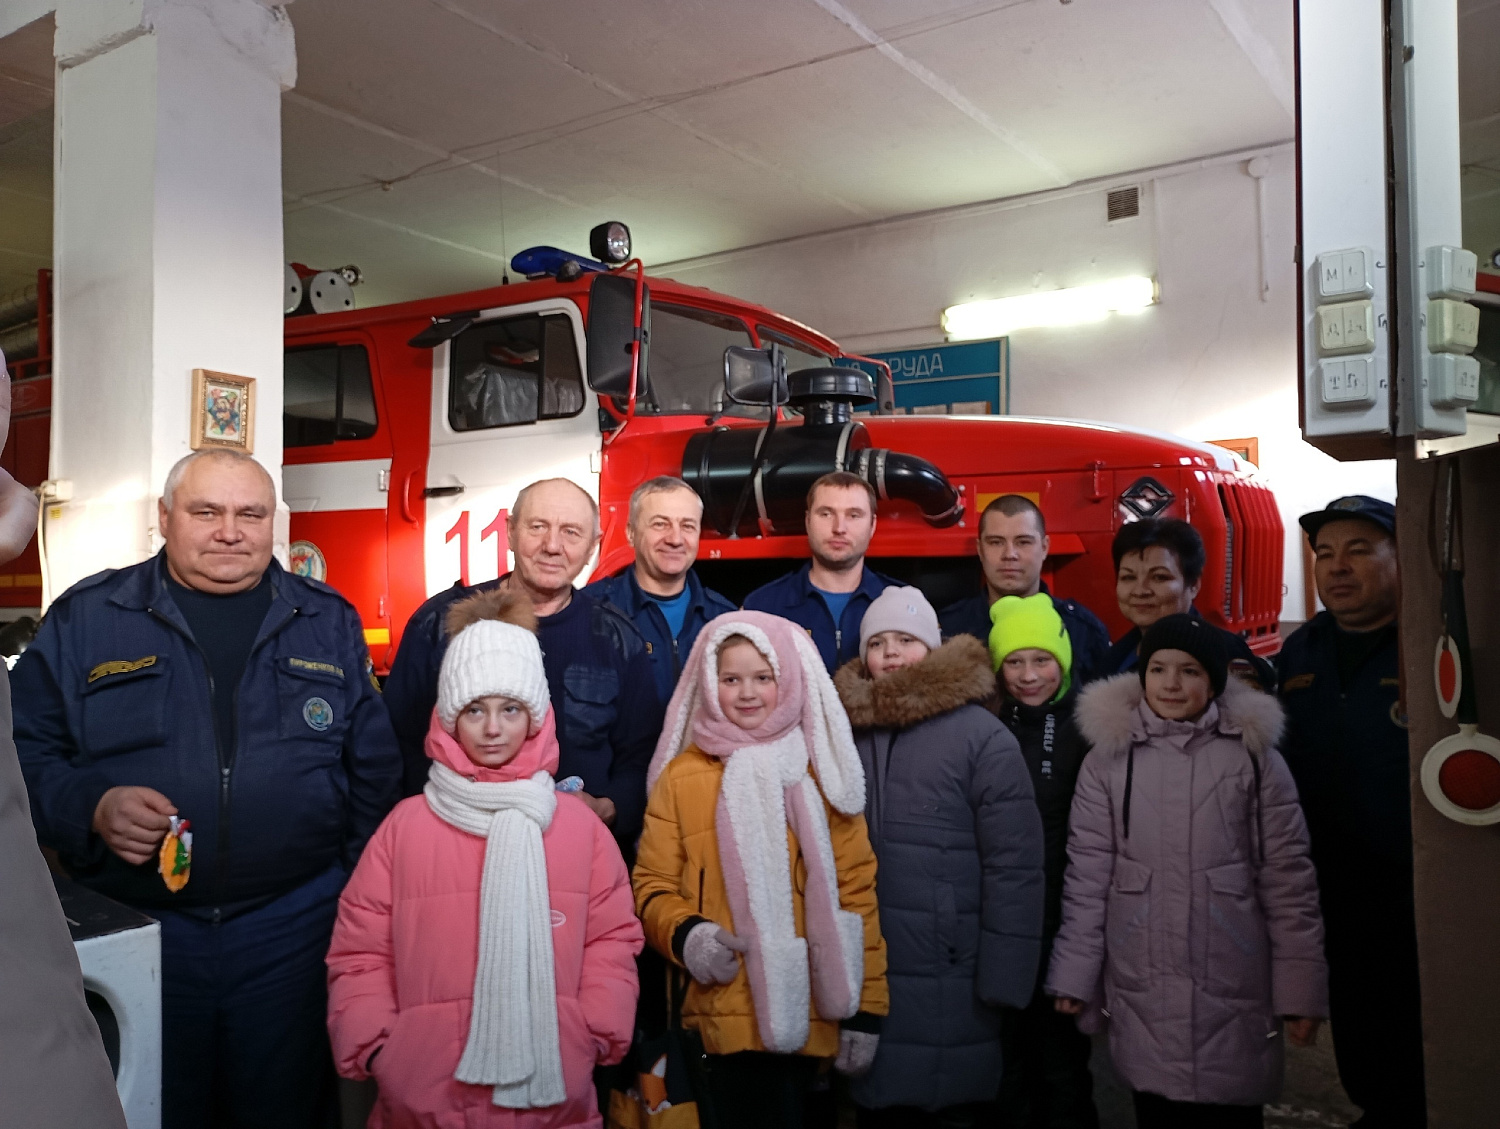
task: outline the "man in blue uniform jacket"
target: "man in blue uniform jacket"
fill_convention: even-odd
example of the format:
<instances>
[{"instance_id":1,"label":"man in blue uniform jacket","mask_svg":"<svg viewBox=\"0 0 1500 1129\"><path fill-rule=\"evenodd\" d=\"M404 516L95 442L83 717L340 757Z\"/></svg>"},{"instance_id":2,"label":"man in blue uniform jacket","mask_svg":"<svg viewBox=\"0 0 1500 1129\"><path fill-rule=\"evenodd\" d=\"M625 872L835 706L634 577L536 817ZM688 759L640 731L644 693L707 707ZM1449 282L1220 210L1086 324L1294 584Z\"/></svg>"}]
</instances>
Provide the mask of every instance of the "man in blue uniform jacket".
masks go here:
<instances>
[{"instance_id":1,"label":"man in blue uniform jacket","mask_svg":"<svg viewBox=\"0 0 1500 1129\"><path fill-rule=\"evenodd\" d=\"M1050 595L1041 573L1051 547L1040 507L1023 495L1009 494L992 499L980 514L977 548L984 580L984 591L944 608L939 617L944 638L967 633L987 644L991 627L990 607L1005 595L1028 597L1041 592ZM1073 600L1053 596L1052 603L1061 618L1073 650L1072 685L1080 686L1105 673L1102 665L1111 645L1106 625L1086 607Z\"/></svg>"},{"instance_id":2,"label":"man in blue uniform jacket","mask_svg":"<svg viewBox=\"0 0 1500 1129\"><path fill-rule=\"evenodd\" d=\"M1325 609L1287 639L1278 657L1280 693L1289 724L1282 750L1294 776L1306 816L1325 920L1332 1025L1337 1032L1335 1050L1341 1080L1351 1100L1365 1111L1359 1129L1421 1129L1426 1116L1414 901L1408 741L1405 718L1399 712L1398 580L1394 508L1387 502L1359 495L1336 499L1326 508L1300 517L1315 554L1314 577Z\"/></svg>"},{"instance_id":3,"label":"man in blue uniform jacket","mask_svg":"<svg viewBox=\"0 0 1500 1129\"><path fill-rule=\"evenodd\" d=\"M165 550L143 563L85 578L58 598L13 673L16 741L39 837L81 882L161 920L163 1029L162 1122L167 1129L324 1125L335 1101L326 1029L325 956L340 892L361 848L399 796L400 756L372 674L358 614L326 585L287 573L271 558L275 489L265 469L241 452L206 450L187 456L170 471L158 509ZM163 843L176 817L190 823L191 855Z\"/></svg>"},{"instance_id":4,"label":"man in blue uniform jacket","mask_svg":"<svg viewBox=\"0 0 1500 1129\"><path fill-rule=\"evenodd\" d=\"M629 505L627 536L636 554L632 567L615 576L592 583L583 591L616 607L629 617L644 638L661 703L669 702L683 666L701 630L716 616L736 610L734 603L703 585L692 569L698 553L703 506L702 499L680 478L665 476L649 479L634 490Z\"/></svg>"},{"instance_id":5,"label":"man in blue uniform jacket","mask_svg":"<svg viewBox=\"0 0 1500 1129\"><path fill-rule=\"evenodd\" d=\"M806 629L830 673L858 655L860 624L871 602L894 581L869 568L864 559L876 527L876 492L865 480L849 472L835 471L818 478L809 489L805 521L811 560L798 569L752 591L744 601L745 609L780 615Z\"/></svg>"},{"instance_id":6,"label":"man in blue uniform jacket","mask_svg":"<svg viewBox=\"0 0 1500 1129\"><path fill-rule=\"evenodd\" d=\"M407 794L419 793L426 779L428 762L423 746L436 700L438 675L449 641L445 621L450 605L471 594L514 583L530 597L538 617L538 635L557 726L560 754L558 780L577 775L584 783L579 795L611 829L627 860L632 859L644 818L646 772L661 728L663 712L641 634L621 612L572 586L599 542L598 509L592 497L569 479L548 479L524 487L510 511L507 530L516 570L496 580L466 587L459 583L427 600L408 621L384 692L404 756Z\"/></svg>"}]
</instances>

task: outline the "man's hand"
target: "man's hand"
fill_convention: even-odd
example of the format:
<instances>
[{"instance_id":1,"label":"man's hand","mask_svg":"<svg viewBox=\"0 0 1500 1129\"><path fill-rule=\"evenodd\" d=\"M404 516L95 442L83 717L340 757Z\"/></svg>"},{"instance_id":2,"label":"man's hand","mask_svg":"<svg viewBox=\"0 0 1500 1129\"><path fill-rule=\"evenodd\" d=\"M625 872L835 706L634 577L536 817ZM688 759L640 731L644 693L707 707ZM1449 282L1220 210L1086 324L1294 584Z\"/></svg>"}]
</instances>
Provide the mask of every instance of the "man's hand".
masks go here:
<instances>
[{"instance_id":1,"label":"man's hand","mask_svg":"<svg viewBox=\"0 0 1500 1129\"><path fill-rule=\"evenodd\" d=\"M1284 1017L1288 1041L1294 1046L1303 1047L1311 1046L1315 1044L1321 1020L1314 1018L1289 1016Z\"/></svg>"},{"instance_id":2,"label":"man's hand","mask_svg":"<svg viewBox=\"0 0 1500 1129\"><path fill-rule=\"evenodd\" d=\"M616 808L614 802L606 797L596 797L584 791L580 791L573 794L587 804L607 827L612 827L616 818Z\"/></svg>"},{"instance_id":3,"label":"man's hand","mask_svg":"<svg viewBox=\"0 0 1500 1129\"><path fill-rule=\"evenodd\" d=\"M1072 1016L1077 1016L1083 1013L1085 1006L1085 1002L1067 997L1054 997L1055 1010L1060 1013Z\"/></svg>"},{"instance_id":4,"label":"man's hand","mask_svg":"<svg viewBox=\"0 0 1500 1129\"><path fill-rule=\"evenodd\" d=\"M92 827L110 849L126 862L135 865L143 864L154 856L169 827L169 816L177 814L177 808L168 798L151 788L140 786L120 786L109 789L101 798L94 814Z\"/></svg>"}]
</instances>

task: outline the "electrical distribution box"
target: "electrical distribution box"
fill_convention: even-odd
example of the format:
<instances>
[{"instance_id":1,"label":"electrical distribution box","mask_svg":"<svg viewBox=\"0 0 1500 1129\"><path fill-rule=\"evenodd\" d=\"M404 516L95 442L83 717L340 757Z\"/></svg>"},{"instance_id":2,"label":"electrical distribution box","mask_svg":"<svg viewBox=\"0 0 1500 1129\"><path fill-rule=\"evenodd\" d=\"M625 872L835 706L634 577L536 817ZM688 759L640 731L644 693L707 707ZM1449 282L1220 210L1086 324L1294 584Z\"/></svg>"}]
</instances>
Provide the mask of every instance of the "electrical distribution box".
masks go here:
<instances>
[{"instance_id":1,"label":"electrical distribution box","mask_svg":"<svg viewBox=\"0 0 1500 1129\"><path fill-rule=\"evenodd\" d=\"M1389 318L1389 262L1382 4L1366 0L1323 0L1297 5L1299 112L1299 291L1301 312L1302 426L1307 441L1340 458L1373 458L1391 455L1393 428Z\"/></svg>"},{"instance_id":2,"label":"electrical distribution box","mask_svg":"<svg viewBox=\"0 0 1500 1129\"><path fill-rule=\"evenodd\" d=\"M1299 287L1301 312L1302 424L1306 440L1341 459L1391 457L1398 436L1429 440L1466 434L1466 409L1478 399L1479 365L1468 355L1477 345L1479 311L1466 301L1475 293L1477 258L1462 246L1458 135L1457 34L1453 3L1393 0L1320 0L1295 6L1298 61Z\"/></svg>"}]
</instances>

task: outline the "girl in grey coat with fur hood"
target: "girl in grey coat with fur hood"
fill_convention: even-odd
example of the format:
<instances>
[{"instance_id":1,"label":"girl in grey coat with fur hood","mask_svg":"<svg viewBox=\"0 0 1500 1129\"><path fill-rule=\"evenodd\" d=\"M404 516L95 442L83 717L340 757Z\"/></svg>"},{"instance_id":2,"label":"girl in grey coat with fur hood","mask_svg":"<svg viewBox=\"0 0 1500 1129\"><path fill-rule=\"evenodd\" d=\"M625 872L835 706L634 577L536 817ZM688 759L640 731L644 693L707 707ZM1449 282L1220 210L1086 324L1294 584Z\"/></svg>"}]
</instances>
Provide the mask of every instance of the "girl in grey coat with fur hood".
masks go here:
<instances>
[{"instance_id":1,"label":"girl in grey coat with fur hood","mask_svg":"<svg viewBox=\"0 0 1500 1129\"><path fill-rule=\"evenodd\" d=\"M1001 1073L1000 1006L1022 1007L1032 996L1039 956L1043 901L1043 833L1029 772L1014 737L982 703L995 697L995 681L984 644L966 634L942 643L936 614L917 588L891 587L872 603L861 624L860 655L839 671L834 681L847 710L866 775L866 818L878 861L877 892L888 951L890 1002L873 1067L851 1085L861 1128L975 1125L996 1093Z\"/></svg>"},{"instance_id":2,"label":"girl in grey coat with fur hood","mask_svg":"<svg viewBox=\"0 0 1500 1129\"><path fill-rule=\"evenodd\" d=\"M1088 1031L1107 1020L1114 1066L1135 1092L1138 1126L1261 1126L1261 1105L1278 1097L1282 1083L1284 1034L1301 1045L1312 1041L1328 1005L1323 930L1306 828L1290 773L1275 747L1284 726L1280 703L1227 676L1228 655L1215 629L1181 614L1160 619L1142 638L1140 670L1088 686L1077 705L1077 722L1093 747L1080 772L1072 813L1062 926L1054 944L1046 991Z\"/></svg>"}]
</instances>

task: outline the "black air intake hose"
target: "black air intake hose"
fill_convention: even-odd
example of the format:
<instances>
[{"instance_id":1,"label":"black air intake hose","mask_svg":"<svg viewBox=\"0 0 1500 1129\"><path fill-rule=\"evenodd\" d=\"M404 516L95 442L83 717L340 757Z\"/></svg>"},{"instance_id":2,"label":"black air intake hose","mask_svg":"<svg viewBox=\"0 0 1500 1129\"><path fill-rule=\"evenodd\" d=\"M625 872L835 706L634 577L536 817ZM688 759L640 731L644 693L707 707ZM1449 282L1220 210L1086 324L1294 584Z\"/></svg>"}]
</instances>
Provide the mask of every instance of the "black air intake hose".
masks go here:
<instances>
[{"instance_id":1,"label":"black air intake hose","mask_svg":"<svg viewBox=\"0 0 1500 1129\"><path fill-rule=\"evenodd\" d=\"M962 520L965 511L961 495L938 468L926 460L914 455L883 449L866 448L850 454L846 461L846 469L862 477L874 487L880 499L894 498L913 502L921 511L926 522L936 528L948 528Z\"/></svg>"},{"instance_id":2,"label":"black air intake hose","mask_svg":"<svg viewBox=\"0 0 1500 1129\"><path fill-rule=\"evenodd\" d=\"M881 499L900 499L915 502L929 524L942 529L960 521L965 511L959 494L938 468L916 456L885 450L872 450L866 428L859 422L813 424L779 428L766 439L764 430L719 428L690 438L683 456L682 477L704 500L704 523L728 537L736 502L760 443L766 446L754 483L751 504L744 509L737 532L742 537L759 533L794 534L804 532L805 497L814 480L831 471L848 470L869 481Z\"/></svg>"}]
</instances>

